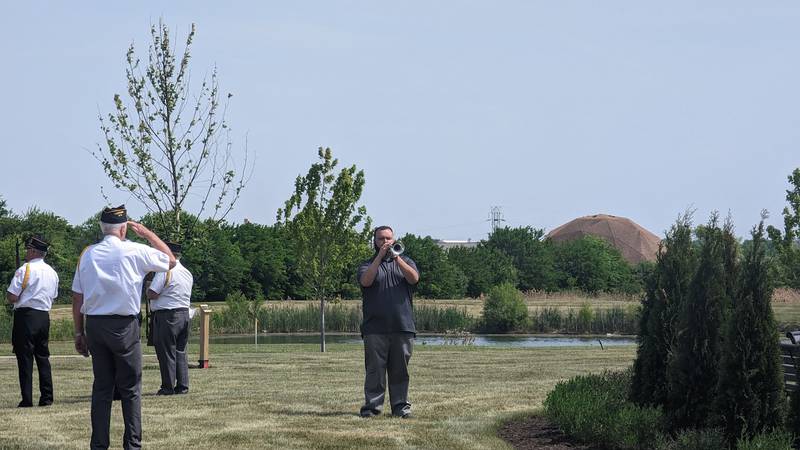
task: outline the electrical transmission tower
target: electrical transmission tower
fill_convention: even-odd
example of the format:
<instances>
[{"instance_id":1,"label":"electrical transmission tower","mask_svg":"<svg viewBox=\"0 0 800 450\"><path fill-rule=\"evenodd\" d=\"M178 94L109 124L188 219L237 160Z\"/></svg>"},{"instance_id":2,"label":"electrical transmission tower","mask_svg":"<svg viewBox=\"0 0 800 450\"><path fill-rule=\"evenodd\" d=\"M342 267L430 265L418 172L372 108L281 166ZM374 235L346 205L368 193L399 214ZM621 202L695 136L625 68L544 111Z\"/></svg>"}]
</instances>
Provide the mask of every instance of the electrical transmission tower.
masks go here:
<instances>
[{"instance_id":1,"label":"electrical transmission tower","mask_svg":"<svg viewBox=\"0 0 800 450\"><path fill-rule=\"evenodd\" d=\"M491 230L493 234L500 226L500 222L505 222L505 219L503 218L502 207L498 206L492 206L490 210L489 217L487 221L491 222Z\"/></svg>"}]
</instances>

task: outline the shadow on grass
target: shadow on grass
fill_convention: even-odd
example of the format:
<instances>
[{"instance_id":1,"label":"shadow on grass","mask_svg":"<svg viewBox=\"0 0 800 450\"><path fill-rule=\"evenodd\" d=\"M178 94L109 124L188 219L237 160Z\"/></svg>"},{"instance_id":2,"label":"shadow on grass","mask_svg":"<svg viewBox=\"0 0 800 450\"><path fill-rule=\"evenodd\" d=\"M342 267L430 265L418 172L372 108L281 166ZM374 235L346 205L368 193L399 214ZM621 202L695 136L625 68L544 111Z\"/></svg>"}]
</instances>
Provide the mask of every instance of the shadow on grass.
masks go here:
<instances>
[{"instance_id":1,"label":"shadow on grass","mask_svg":"<svg viewBox=\"0 0 800 450\"><path fill-rule=\"evenodd\" d=\"M270 410L271 413L282 415L293 416L304 416L327 417L360 417L359 411L332 411L328 412L312 411L307 411L287 410Z\"/></svg>"}]
</instances>

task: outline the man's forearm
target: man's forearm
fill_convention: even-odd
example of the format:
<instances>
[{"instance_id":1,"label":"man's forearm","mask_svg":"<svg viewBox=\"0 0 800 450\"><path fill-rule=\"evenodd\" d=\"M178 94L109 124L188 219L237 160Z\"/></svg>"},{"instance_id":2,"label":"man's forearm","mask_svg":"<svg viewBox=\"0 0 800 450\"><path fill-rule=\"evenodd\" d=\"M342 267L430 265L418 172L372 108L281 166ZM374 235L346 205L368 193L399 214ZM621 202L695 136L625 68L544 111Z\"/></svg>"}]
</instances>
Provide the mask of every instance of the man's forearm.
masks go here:
<instances>
[{"instance_id":1,"label":"man's forearm","mask_svg":"<svg viewBox=\"0 0 800 450\"><path fill-rule=\"evenodd\" d=\"M412 284L416 284L419 280L419 276L416 270L415 270L399 256L397 258L397 262L402 273L403 273L404 277L408 283Z\"/></svg>"},{"instance_id":2,"label":"man's forearm","mask_svg":"<svg viewBox=\"0 0 800 450\"><path fill-rule=\"evenodd\" d=\"M372 285L374 281L381 261L377 258L375 258L372 263L368 266L367 270L363 273L359 281L360 285L364 287L368 287Z\"/></svg>"},{"instance_id":3,"label":"man's forearm","mask_svg":"<svg viewBox=\"0 0 800 450\"><path fill-rule=\"evenodd\" d=\"M176 259L174 255L167 245L153 232L151 230L146 237L146 238L152 247L168 255L170 261L169 264L170 269L174 268L176 264Z\"/></svg>"},{"instance_id":4,"label":"man's forearm","mask_svg":"<svg viewBox=\"0 0 800 450\"><path fill-rule=\"evenodd\" d=\"M7 299L8 303L14 304L15 303L19 300L19 296L13 294L9 292L7 292Z\"/></svg>"}]
</instances>

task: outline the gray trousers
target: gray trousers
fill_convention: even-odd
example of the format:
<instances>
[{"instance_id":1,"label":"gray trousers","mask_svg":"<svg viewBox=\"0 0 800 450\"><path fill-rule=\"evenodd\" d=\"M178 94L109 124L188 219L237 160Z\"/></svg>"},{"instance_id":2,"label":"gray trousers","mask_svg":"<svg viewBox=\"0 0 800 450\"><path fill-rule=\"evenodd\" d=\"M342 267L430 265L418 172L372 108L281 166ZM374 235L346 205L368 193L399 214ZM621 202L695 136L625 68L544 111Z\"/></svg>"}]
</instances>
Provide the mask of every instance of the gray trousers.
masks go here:
<instances>
[{"instance_id":1,"label":"gray trousers","mask_svg":"<svg viewBox=\"0 0 800 450\"><path fill-rule=\"evenodd\" d=\"M159 363L161 378L161 389L178 392L185 391L189 389L188 370L187 345L189 334L189 309L173 309L171 310L161 310L153 311L153 342Z\"/></svg>"},{"instance_id":2,"label":"gray trousers","mask_svg":"<svg viewBox=\"0 0 800 450\"><path fill-rule=\"evenodd\" d=\"M94 379L92 390L91 411L92 434L89 448L96 449L107 449L110 444L109 434L112 400L114 389L120 394L124 424L123 449L141 448L142 431L141 426L141 392L142 362L139 321L136 317L114 316L87 316L86 331L89 350L91 354Z\"/></svg>"},{"instance_id":3,"label":"gray trousers","mask_svg":"<svg viewBox=\"0 0 800 450\"><path fill-rule=\"evenodd\" d=\"M411 412L411 405L408 400L409 375L408 366L412 353L414 340L414 333L393 333L391 334L371 334L363 336L365 353L365 366L366 372L364 388L365 396L365 403L361 408L361 415L380 414L382 410L385 396L387 375L392 414L400 416Z\"/></svg>"}]
</instances>

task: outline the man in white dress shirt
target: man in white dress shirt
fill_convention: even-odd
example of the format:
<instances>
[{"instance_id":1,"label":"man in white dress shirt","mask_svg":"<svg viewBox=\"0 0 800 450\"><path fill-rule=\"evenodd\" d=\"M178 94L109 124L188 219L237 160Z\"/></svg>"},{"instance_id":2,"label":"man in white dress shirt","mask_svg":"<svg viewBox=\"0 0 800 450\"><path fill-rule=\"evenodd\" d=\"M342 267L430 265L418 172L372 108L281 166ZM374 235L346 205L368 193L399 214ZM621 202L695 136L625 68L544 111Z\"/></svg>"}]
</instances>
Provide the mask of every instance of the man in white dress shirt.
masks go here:
<instances>
[{"instance_id":1,"label":"man in white dress shirt","mask_svg":"<svg viewBox=\"0 0 800 450\"><path fill-rule=\"evenodd\" d=\"M168 246L175 256L177 261L174 268L166 272L156 273L148 289L147 296L151 301L151 308L153 320L153 342L159 363L162 383L157 395L187 394L189 389L187 347L190 319L190 301L193 282L192 274L181 264L180 259L182 248L180 244L168 242Z\"/></svg>"},{"instance_id":2,"label":"man in white dress shirt","mask_svg":"<svg viewBox=\"0 0 800 450\"><path fill-rule=\"evenodd\" d=\"M94 379L92 390L91 413L92 432L90 448L108 449L112 396L115 389L120 393L125 430L123 438L123 449L141 448L141 390L142 362L140 336L141 289L144 278L149 272L165 272L175 266L175 258L164 242L145 226L128 220L125 206L103 209L99 223L105 238L100 243L87 247L81 255L72 285L76 352L86 355L91 354ZM128 226L140 237L146 239L152 247L126 240ZM84 336L84 314L86 318Z\"/></svg>"},{"instance_id":3,"label":"man in white dress shirt","mask_svg":"<svg viewBox=\"0 0 800 450\"><path fill-rule=\"evenodd\" d=\"M49 314L53 299L57 297L59 280L57 273L43 260L50 245L39 237L35 236L26 240L26 263L17 270L7 290L7 299L14 307L14 320L12 332L12 340L13 350L17 358L20 387L22 399L18 407L33 407L32 392L32 380L33 363L34 359L38 368L40 395L39 406L47 406L53 403L53 389L48 344L50 323Z\"/></svg>"}]
</instances>

